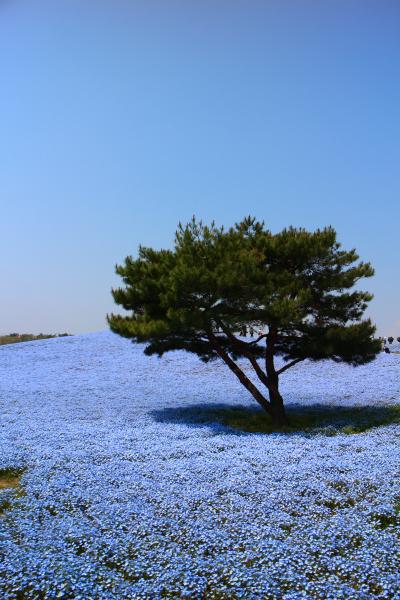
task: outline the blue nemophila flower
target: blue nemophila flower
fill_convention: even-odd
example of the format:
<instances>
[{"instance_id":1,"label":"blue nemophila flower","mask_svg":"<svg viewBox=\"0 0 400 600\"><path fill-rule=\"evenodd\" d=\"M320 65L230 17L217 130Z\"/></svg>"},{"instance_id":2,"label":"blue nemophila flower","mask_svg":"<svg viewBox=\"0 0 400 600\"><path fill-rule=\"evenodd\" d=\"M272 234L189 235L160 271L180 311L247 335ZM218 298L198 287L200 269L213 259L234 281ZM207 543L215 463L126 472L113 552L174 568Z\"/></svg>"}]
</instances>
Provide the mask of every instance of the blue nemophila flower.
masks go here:
<instances>
[{"instance_id":1,"label":"blue nemophila flower","mask_svg":"<svg viewBox=\"0 0 400 600\"><path fill-rule=\"evenodd\" d=\"M352 435L327 435L326 427L314 432L266 435L230 429L219 418L224 409L252 404L243 390L222 364L205 365L179 351L160 360L142 356L142 350L110 333L0 347L0 468L24 468L20 489L0 491L0 596L6 598L203 598L358 598L394 598L400 595L399 515L400 511L399 449L400 425L393 423ZM334 404L360 407L398 402L400 395L399 356L385 354L369 365L357 369L329 363L303 366L289 373L283 385L289 403L325 407ZM344 426L331 419L333 433Z\"/></svg>"}]
</instances>

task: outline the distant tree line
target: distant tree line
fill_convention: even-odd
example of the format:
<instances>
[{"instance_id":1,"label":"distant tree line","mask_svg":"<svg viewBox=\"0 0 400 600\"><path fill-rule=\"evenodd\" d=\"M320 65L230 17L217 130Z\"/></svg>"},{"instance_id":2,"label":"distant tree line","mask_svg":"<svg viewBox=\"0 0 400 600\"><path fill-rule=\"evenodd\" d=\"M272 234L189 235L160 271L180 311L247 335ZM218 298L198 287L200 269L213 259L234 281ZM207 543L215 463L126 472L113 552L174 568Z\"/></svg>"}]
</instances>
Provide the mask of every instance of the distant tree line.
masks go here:
<instances>
[{"instance_id":1,"label":"distant tree line","mask_svg":"<svg viewBox=\"0 0 400 600\"><path fill-rule=\"evenodd\" d=\"M11 344L15 343L32 341L60 337L64 337L73 335L65 332L58 334L47 334L41 333L37 335L26 333L17 333L13 332L6 335L0 336L0 345Z\"/></svg>"},{"instance_id":2,"label":"distant tree line","mask_svg":"<svg viewBox=\"0 0 400 600\"><path fill-rule=\"evenodd\" d=\"M388 336L387 338L385 337L379 339L381 339L382 349L384 352L389 353L391 352L390 348L387 346L387 342L389 345L393 344L393 343L395 339L393 336ZM400 336L399 336L396 338L397 342L399 342L400 344Z\"/></svg>"}]
</instances>

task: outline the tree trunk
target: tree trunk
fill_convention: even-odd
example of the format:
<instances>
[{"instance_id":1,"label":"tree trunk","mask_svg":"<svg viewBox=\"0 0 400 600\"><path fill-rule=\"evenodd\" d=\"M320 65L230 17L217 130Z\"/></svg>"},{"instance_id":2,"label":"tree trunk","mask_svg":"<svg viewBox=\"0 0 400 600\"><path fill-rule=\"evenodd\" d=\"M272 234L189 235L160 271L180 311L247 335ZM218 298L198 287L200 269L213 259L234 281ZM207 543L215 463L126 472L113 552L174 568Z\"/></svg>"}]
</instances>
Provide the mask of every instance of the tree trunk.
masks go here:
<instances>
[{"instance_id":1,"label":"tree trunk","mask_svg":"<svg viewBox=\"0 0 400 600\"><path fill-rule=\"evenodd\" d=\"M279 428L288 425L289 423L284 406L283 399L279 392L279 375L275 369L274 360L274 349L277 336L277 332L276 327L270 326L266 341L265 360L266 371L269 383L268 386L271 411L270 412L272 419L273 425Z\"/></svg>"},{"instance_id":2,"label":"tree trunk","mask_svg":"<svg viewBox=\"0 0 400 600\"><path fill-rule=\"evenodd\" d=\"M271 416L273 425L279 428L286 426L290 423L287 417L282 397L279 392L278 384L275 385L271 385L269 389L269 395L271 410Z\"/></svg>"}]
</instances>

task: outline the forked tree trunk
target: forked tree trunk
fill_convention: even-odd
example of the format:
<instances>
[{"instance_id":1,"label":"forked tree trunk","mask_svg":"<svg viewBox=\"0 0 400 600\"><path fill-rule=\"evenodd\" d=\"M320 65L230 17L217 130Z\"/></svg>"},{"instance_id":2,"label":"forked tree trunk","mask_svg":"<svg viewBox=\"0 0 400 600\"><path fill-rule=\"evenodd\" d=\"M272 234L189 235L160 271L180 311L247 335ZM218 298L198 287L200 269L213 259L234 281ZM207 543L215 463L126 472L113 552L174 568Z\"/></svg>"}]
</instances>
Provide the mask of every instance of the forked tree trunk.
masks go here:
<instances>
[{"instance_id":1,"label":"forked tree trunk","mask_svg":"<svg viewBox=\"0 0 400 600\"><path fill-rule=\"evenodd\" d=\"M268 377L260 377L267 388L269 393L269 403L264 396L240 368L230 357L226 351L222 348L213 332L209 330L208 335L212 346L216 352L223 360L240 381L248 390L261 407L270 415L274 426L278 428L288 425L289 423L284 406L283 399L279 392L279 376L275 369L273 359L273 354L267 351L266 362Z\"/></svg>"}]
</instances>

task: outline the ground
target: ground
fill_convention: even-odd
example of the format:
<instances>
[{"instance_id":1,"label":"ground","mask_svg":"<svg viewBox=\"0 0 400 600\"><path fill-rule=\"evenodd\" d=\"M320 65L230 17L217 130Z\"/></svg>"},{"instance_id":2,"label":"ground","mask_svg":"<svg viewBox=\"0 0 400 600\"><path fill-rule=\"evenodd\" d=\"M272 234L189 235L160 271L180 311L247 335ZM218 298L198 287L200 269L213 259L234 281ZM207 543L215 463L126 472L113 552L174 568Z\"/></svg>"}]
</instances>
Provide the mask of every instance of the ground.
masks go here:
<instances>
[{"instance_id":1,"label":"ground","mask_svg":"<svg viewBox=\"0 0 400 600\"><path fill-rule=\"evenodd\" d=\"M0 476L13 478L13 487L0 487L0 598L207 598L214 599L301 598L399 598L400 428L395 409L400 403L400 355L381 354L373 363L356 369L330 362L300 364L282 376L282 391L295 418L318 413L320 426L305 430L279 433L257 433L258 413L251 398L223 363L203 364L195 357L177 352L160 359L144 357L143 348L108 332L0 347ZM253 425L243 432L246 414Z\"/></svg>"}]
</instances>

